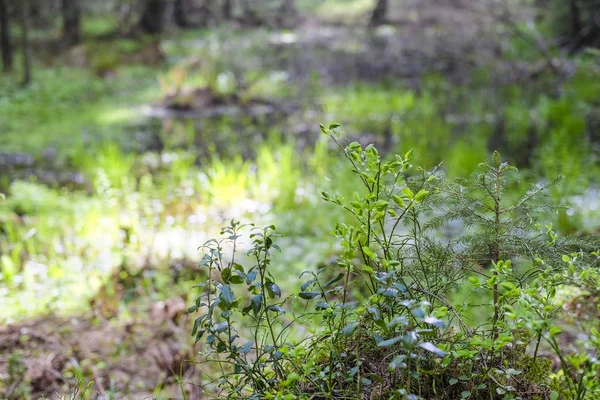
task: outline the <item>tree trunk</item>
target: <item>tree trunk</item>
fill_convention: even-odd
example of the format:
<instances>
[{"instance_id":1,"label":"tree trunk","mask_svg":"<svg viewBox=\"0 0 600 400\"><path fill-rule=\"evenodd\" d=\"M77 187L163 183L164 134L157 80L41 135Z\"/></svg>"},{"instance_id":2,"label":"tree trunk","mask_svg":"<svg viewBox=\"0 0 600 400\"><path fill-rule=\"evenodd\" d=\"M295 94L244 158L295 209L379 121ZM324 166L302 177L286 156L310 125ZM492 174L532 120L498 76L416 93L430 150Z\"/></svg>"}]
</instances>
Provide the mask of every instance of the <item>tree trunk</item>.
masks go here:
<instances>
[{"instance_id":1,"label":"tree trunk","mask_svg":"<svg viewBox=\"0 0 600 400\"><path fill-rule=\"evenodd\" d=\"M388 0L378 0L376 5L371 16L370 25L374 26L379 25L385 22L387 13L388 5Z\"/></svg>"},{"instance_id":2,"label":"tree trunk","mask_svg":"<svg viewBox=\"0 0 600 400\"><path fill-rule=\"evenodd\" d=\"M297 19L297 11L295 5L294 0L283 0L281 5L279 9L278 15L277 17L279 26L286 28L291 28L296 25Z\"/></svg>"},{"instance_id":3,"label":"tree trunk","mask_svg":"<svg viewBox=\"0 0 600 400\"><path fill-rule=\"evenodd\" d=\"M577 4L577 0L569 0L570 21L571 29L570 35L572 39L576 37L580 34L582 28L581 17L579 8Z\"/></svg>"},{"instance_id":4,"label":"tree trunk","mask_svg":"<svg viewBox=\"0 0 600 400\"><path fill-rule=\"evenodd\" d=\"M78 44L80 40L80 26L81 12L79 0L62 0L63 28L63 40L66 45L71 46Z\"/></svg>"},{"instance_id":5,"label":"tree trunk","mask_svg":"<svg viewBox=\"0 0 600 400\"><path fill-rule=\"evenodd\" d=\"M4 71L9 71L12 69L13 61L13 51L10 33L10 19L8 7L6 0L0 0L0 47L2 55L2 59L3 67Z\"/></svg>"},{"instance_id":6,"label":"tree trunk","mask_svg":"<svg viewBox=\"0 0 600 400\"><path fill-rule=\"evenodd\" d=\"M150 34L159 34L163 32L164 19L164 15L166 7L166 0L146 0L144 10L140 22L140 26L143 32Z\"/></svg>"},{"instance_id":7,"label":"tree trunk","mask_svg":"<svg viewBox=\"0 0 600 400\"><path fill-rule=\"evenodd\" d=\"M243 12L242 22L245 26L249 26L253 27L262 25L264 21L263 21L255 7L252 6L250 0L243 0L242 6Z\"/></svg>"},{"instance_id":8,"label":"tree trunk","mask_svg":"<svg viewBox=\"0 0 600 400\"><path fill-rule=\"evenodd\" d=\"M186 7L185 0L175 0L174 3L173 15L173 19L176 25L181 28L184 28L188 26L188 22L186 14Z\"/></svg>"},{"instance_id":9,"label":"tree trunk","mask_svg":"<svg viewBox=\"0 0 600 400\"><path fill-rule=\"evenodd\" d=\"M233 9L232 0L225 0L223 4L222 13L223 11L223 18L227 20L231 20L233 17Z\"/></svg>"},{"instance_id":10,"label":"tree trunk","mask_svg":"<svg viewBox=\"0 0 600 400\"><path fill-rule=\"evenodd\" d=\"M29 40L29 27L28 14L29 8L28 6L29 0L21 0L20 13L20 18L22 34L22 39L23 67L23 85L28 85L31 81L31 50Z\"/></svg>"}]
</instances>

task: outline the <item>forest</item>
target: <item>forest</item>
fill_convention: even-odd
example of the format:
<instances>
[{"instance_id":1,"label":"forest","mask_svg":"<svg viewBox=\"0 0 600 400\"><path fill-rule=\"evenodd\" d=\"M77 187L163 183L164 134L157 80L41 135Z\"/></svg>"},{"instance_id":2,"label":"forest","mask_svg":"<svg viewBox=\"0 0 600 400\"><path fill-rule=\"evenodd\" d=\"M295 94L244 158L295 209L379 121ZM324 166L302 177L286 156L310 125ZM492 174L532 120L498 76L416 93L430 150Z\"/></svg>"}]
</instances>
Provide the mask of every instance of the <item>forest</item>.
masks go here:
<instances>
[{"instance_id":1,"label":"forest","mask_svg":"<svg viewBox=\"0 0 600 400\"><path fill-rule=\"evenodd\" d=\"M0 400L216 399L597 400L600 393L600 0L0 0Z\"/></svg>"}]
</instances>

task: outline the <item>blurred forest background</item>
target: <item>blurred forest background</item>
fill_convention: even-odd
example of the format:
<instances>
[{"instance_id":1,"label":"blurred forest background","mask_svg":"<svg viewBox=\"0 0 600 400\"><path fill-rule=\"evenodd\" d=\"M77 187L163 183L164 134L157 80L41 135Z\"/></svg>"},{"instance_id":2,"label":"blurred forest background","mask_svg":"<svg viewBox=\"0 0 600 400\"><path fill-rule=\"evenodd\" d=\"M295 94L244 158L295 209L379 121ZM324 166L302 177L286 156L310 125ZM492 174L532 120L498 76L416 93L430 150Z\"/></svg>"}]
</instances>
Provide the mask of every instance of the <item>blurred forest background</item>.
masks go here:
<instances>
[{"instance_id":1,"label":"blurred forest background","mask_svg":"<svg viewBox=\"0 0 600 400\"><path fill-rule=\"evenodd\" d=\"M202 369L187 362L198 350L190 337L189 296L202 273L198 248L232 218L277 226L285 252L278 255L273 274L292 285L301 271L332 262L339 250L330 234L334 223L344 220L344 214L321 203L322 189L351 194L356 188L329 140L320 133L319 123L339 122L352 140L376 144L382 154L413 150L413 163L429 169L439 164L446 177L466 177L496 149L519 169L522 180L549 180L562 173L566 180L551 195L571 207L546 217L561 234L598 234L600 227L600 50L600 0L0 0L0 43L3 70L0 76L0 275L0 387L0 399L38 398L82 389L92 380L89 398L143 398L149 396L180 398L180 380L202 383Z\"/></svg>"}]
</instances>

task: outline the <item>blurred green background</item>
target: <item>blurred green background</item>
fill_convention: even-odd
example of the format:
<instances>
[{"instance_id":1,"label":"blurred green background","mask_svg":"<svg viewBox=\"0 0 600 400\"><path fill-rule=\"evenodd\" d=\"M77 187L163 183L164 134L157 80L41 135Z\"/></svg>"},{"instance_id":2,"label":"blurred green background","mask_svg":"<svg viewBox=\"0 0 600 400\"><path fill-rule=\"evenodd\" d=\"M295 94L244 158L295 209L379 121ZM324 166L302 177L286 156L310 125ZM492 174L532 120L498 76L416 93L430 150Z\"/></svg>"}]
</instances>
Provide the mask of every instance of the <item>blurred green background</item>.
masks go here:
<instances>
[{"instance_id":1,"label":"blurred green background","mask_svg":"<svg viewBox=\"0 0 600 400\"><path fill-rule=\"evenodd\" d=\"M0 338L15 336L11 352L0 343L0 372L7 373L16 346L26 352L18 356L34 360L49 350L36 343L36 335L49 336L65 356L53 368L69 378L100 380L107 398L140 398L140 394L172 396L181 359L191 355L184 312L188 294L201 275L197 248L232 218L277 226L285 252L277 256L276 274L293 284L300 272L330 262L338 250L329 231L346 216L320 200L322 189L351 194L356 185L327 138L320 134L318 123L340 122L350 139L376 144L382 154L413 152L413 162L426 168L439 167L449 177L466 177L496 149L519 168L523 181L548 180L562 173L566 180L552 194L571 208L547 219L560 233L597 235L599 227L600 53L599 3L594 1L288 0L243 1L227 0L0 0L0 19L4 73L0 74L0 265L0 324L10 323ZM131 372L132 356L149 340L170 347L171 360L145 352L135 363L148 364L146 375ZM30 387L32 395L49 394L65 383L51 378L48 382Z\"/></svg>"}]
</instances>

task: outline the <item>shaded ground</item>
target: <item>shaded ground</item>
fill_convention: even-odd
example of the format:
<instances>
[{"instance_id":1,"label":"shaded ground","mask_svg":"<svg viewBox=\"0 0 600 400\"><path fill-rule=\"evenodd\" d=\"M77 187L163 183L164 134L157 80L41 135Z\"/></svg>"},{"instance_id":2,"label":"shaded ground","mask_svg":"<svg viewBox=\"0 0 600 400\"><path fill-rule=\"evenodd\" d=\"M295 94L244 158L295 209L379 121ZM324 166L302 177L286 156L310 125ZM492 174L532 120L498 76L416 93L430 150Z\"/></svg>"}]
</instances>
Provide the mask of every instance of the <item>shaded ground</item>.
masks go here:
<instances>
[{"instance_id":1,"label":"shaded ground","mask_svg":"<svg viewBox=\"0 0 600 400\"><path fill-rule=\"evenodd\" d=\"M75 393L78 379L84 379L83 388L89 379L94 382L88 391L98 393L98 398L108 398L133 399L150 398L156 389L175 398L182 398L178 380L198 382L197 371L191 362L194 352L189 342L189 327L184 300L180 296L166 301L151 304L148 309L133 311L135 316L125 322L85 317L62 318L49 316L0 328L0 353L4 355L0 360L0 373L7 388L6 397L11 398L10 392L20 387L29 387L32 398L56 398L57 394ZM187 395L195 399L201 398L199 388L185 384ZM22 375L10 376L8 370L20 362L25 371Z\"/></svg>"}]
</instances>

